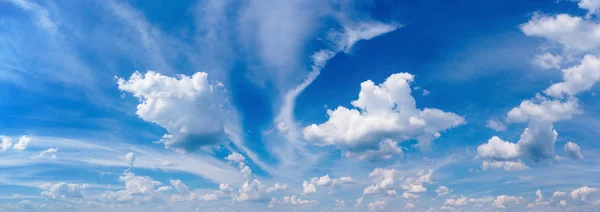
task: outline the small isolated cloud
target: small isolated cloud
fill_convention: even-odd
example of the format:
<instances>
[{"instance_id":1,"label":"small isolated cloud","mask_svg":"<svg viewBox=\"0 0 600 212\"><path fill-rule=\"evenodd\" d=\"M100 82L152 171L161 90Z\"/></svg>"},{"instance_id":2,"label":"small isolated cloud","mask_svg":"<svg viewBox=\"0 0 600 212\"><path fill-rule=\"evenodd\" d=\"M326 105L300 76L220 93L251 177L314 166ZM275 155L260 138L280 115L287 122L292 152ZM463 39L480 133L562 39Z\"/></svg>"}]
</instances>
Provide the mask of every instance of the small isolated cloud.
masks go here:
<instances>
[{"instance_id":1,"label":"small isolated cloud","mask_svg":"<svg viewBox=\"0 0 600 212\"><path fill-rule=\"evenodd\" d=\"M502 195L498 195L493 202L493 206L496 208L502 208L502 209L506 208L506 205L509 204L517 204L524 200L523 199L522 197L512 196Z\"/></svg>"},{"instance_id":2,"label":"small isolated cloud","mask_svg":"<svg viewBox=\"0 0 600 212\"><path fill-rule=\"evenodd\" d=\"M564 146L564 150L565 154L573 159L578 160L582 160L584 157L582 153L581 154L581 149L577 143L571 142L567 142Z\"/></svg>"},{"instance_id":3,"label":"small isolated cloud","mask_svg":"<svg viewBox=\"0 0 600 212\"><path fill-rule=\"evenodd\" d=\"M34 156L33 159L54 159L52 160L57 159L57 157L55 153L58 151L58 148L50 148L41 152L37 155Z\"/></svg>"},{"instance_id":4,"label":"small isolated cloud","mask_svg":"<svg viewBox=\"0 0 600 212\"><path fill-rule=\"evenodd\" d=\"M543 195L540 189L539 188L536 192L536 196L537 196L536 200L532 203L527 204L528 209L529 208L532 208L540 206L545 206L550 204L551 203L547 201L543 201Z\"/></svg>"},{"instance_id":5,"label":"small isolated cloud","mask_svg":"<svg viewBox=\"0 0 600 212\"><path fill-rule=\"evenodd\" d=\"M12 142L12 138L11 138L7 136L0 136L0 138L1 142L0 147L2 151L6 151L11 148L13 144Z\"/></svg>"},{"instance_id":6,"label":"small isolated cloud","mask_svg":"<svg viewBox=\"0 0 600 212\"><path fill-rule=\"evenodd\" d=\"M501 159L505 160L516 159L521 155L519 146L517 144L505 141L496 136L494 136L488 140L488 142L477 147L477 156L482 158Z\"/></svg>"},{"instance_id":7,"label":"small isolated cloud","mask_svg":"<svg viewBox=\"0 0 600 212\"><path fill-rule=\"evenodd\" d=\"M507 128L505 124L500 121L494 120L488 120L486 124L486 128L487 127L494 130L498 132L503 131L507 130L505 129Z\"/></svg>"},{"instance_id":8,"label":"small isolated cloud","mask_svg":"<svg viewBox=\"0 0 600 212\"><path fill-rule=\"evenodd\" d=\"M130 152L125 155L125 159L131 167L133 166L136 159L135 153L131 152Z\"/></svg>"},{"instance_id":9,"label":"small isolated cloud","mask_svg":"<svg viewBox=\"0 0 600 212\"><path fill-rule=\"evenodd\" d=\"M225 159L228 161L230 161L234 163L239 163L245 161L245 157L242 155L236 152L232 152L232 153L228 155Z\"/></svg>"},{"instance_id":10,"label":"small isolated cloud","mask_svg":"<svg viewBox=\"0 0 600 212\"><path fill-rule=\"evenodd\" d=\"M316 188L315 184L307 182L308 181L304 181L302 187L303 185L303 190L302 194L307 195L316 193Z\"/></svg>"}]
</instances>

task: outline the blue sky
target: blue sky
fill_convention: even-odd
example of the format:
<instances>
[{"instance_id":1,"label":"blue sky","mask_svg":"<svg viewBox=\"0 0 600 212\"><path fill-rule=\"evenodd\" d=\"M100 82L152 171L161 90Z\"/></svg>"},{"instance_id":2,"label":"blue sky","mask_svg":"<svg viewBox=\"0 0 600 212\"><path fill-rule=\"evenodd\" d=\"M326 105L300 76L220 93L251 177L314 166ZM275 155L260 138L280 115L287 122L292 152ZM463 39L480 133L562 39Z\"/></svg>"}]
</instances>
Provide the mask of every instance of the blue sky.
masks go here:
<instances>
[{"instance_id":1,"label":"blue sky","mask_svg":"<svg viewBox=\"0 0 600 212\"><path fill-rule=\"evenodd\" d=\"M167 2L155 1L89 1L85 2L14 0L2 0L0 8L0 211L403 211L593 211L600 206L599 158L600 101L596 96L600 74L600 0L470 1L393 1L249 0L245 1L211 0Z\"/></svg>"}]
</instances>

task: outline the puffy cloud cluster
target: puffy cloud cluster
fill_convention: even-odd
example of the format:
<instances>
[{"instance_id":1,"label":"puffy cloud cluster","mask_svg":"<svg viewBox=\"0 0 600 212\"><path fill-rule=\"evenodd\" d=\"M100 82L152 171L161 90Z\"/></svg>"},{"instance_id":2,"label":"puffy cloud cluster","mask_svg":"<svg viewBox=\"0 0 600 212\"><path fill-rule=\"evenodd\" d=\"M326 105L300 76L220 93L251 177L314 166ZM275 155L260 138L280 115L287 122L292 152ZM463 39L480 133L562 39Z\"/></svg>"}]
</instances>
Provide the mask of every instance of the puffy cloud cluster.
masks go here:
<instances>
[{"instance_id":1,"label":"puffy cloud cluster","mask_svg":"<svg viewBox=\"0 0 600 212\"><path fill-rule=\"evenodd\" d=\"M562 66L560 66L564 59L562 56L549 53L545 53L545 54L535 56L533 62L534 65L542 69L558 69Z\"/></svg>"},{"instance_id":2,"label":"puffy cloud cluster","mask_svg":"<svg viewBox=\"0 0 600 212\"><path fill-rule=\"evenodd\" d=\"M387 202L383 201L375 201L368 204L368 210L371 211L376 211L385 209L385 207L387 204Z\"/></svg>"},{"instance_id":3,"label":"puffy cloud cluster","mask_svg":"<svg viewBox=\"0 0 600 212\"><path fill-rule=\"evenodd\" d=\"M135 153L131 152L127 153L125 156L125 160L128 162L129 166L133 167L134 163L136 158Z\"/></svg>"},{"instance_id":4,"label":"puffy cloud cluster","mask_svg":"<svg viewBox=\"0 0 600 212\"><path fill-rule=\"evenodd\" d=\"M232 153L228 155L225 159L235 164L238 164L239 170L240 168L240 173L246 178L250 178L252 175L252 171L249 166L246 165L245 160L246 158L242 155L236 152L232 152Z\"/></svg>"},{"instance_id":5,"label":"puffy cloud cluster","mask_svg":"<svg viewBox=\"0 0 600 212\"><path fill-rule=\"evenodd\" d=\"M497 208L502 208L502 209L506 208L507 203L508 204L512 204L516 203L517 204L524 200L523 199L522 197L512 196L502 195L498 195L493 202L493 206Z\"/></svg>"},{"instance_id":6,"label":"puffy cloud cluster","mask_svg":"<svg viewBox=\"0 0 600 212\"><path fill-rule=\"evenodd\" d=\"M434 183L432 179L433 170L430 169L426 171L422 170L417 172L415 177L403 178L399 171L393 169L377 168L368 175L370 176L376 184L368 186L363 190L363 195L381 195L396 196L397 194L396 189L400 189L404 190L401 196L405 199L415 199L421 197L417 194L427 191L427 188L423 184L432 184Z\"/></svg>"},{"instance_id":7,"label":"puffy cloud cluster","mask_svg":"<svg viewBox=\"0 0 600 212\"><path fill-rule=\"evenodd\" d=\"M72 184L64 182L54 184L48 183L39 186L43 190L40 195L53 199L70 199L74 198L78 199L83 197L82 190L86 189L90 186L87 184Z\"/></svg>"},{"instance_id":8,"label":"puffy cloud cluster","mask_svg":"<svg viewBox=\"0 0 600 212\"><path fill-rule=\"evenodd\" d=\"M22 136L18 139L17 143L13 143L13 139L11 137L0 135L0 142L1 140L0 149L2 151L6 151L10 149L19 150L21 151L26 149L29 144L32 140L32 138L26 135Z\"/></svg>"},{"instance_id":9,"label":"puffy cloud cluster","mask_svg":"<svg viewBox=\"0 0 600 212\"><path fill-rule=\"evenodd\" d=\"M491 168L494 169L499 169L501 168L506 171L515 171L526 170L531 169L521 161L517 160L518 161L483 161L481 168L485 171Z\"/></svg>"},{"instance_id":10,"label":"puffy cloud cluster","mask_svg":"<svg viewBox=\"0 0 600 212\"><path fill-rule=\"evenodd\" d=\"M440 132L460 125L465 123L464 118L456 114L428 108L421 110L417 108L415 101L411 94L410 84L415 76L407 73L397 73L390 76L382 83L378 85L369 80L362 83L359 98L351 103L355 108L351 109L341 106L333 110L328 110L329 120L321 124L313 124L303 129L304 139L314 142L318 145L333 145L347 152L346 156L357 156L365 158L387 158L401 154L401 149L397 147L397 142L414 139L418 141L420 149L428 149L432 141L440 136Z\"/></svg>"},{"instance_id":11,"label":"puffy cloud cluster","mask_svg":"<svg viewBox=\"0 0 600 212\"><path fill-rule=\"evenodd\" d=\"M596 82L600 81L600 60L597 56L588 54L589 55L585 55L580 64L566 69L562 69L563 77L563 82L556 83L552 85L543 92L550 96L556 97L571 96L575 95L581 92L589 90Z\"/></svg>"},{"instance_id":12,"label":"puffy cloud cluster","mask_svg":"<svg viewBox=\"0 0 600 212\"><path fill-rule=\"evenodd\" d=\"M128 80L121 78L117 79L118 88L123 91L131 93L141 101L137 108L137 115L145 121L155 123L166 129L169 133L160 140L166 147L181 152L193 151L202 146L216 144L227 140L227 119L230 115L227 106L227 101L222 90L219 85L211 85L208 80L208 74L201 72L196 73L191 76L180 75L176 78L162 75L151 70L144 74L135 71Z\"/></svg>"},{"instance_id":13,"label":"puffy cloud cluster","mask_svg":"<svg viewBox=\"0 0 600 212\"><path fill-rule=\"evenodd\" d=\"M311 178L310 182L306 181L303 182L303 194L312 194L317 192L316 188L317 186L324 187L329 187L331 188L330 193L332 193L335 186L338 186L344 184L349 184L354 183L354 181L350 176L346 177L335 178L331 179L328 174L324 176Z\"/></svg>"},{"instance_id":14,"label":"puffy cloud cluster","mask_svg":"<svg viewBox=\"0 0 600 212\"><path fill-rule=\"evenodd\" d=\"M584 186L574 190L570 193L570 197L575 200L577 200L586 201L588 196L588 195L599 192L600 190L600 189L596 188L588 187L589 186Z\"/></svg>"},{"instance_id":15,"label":"puffy cloud cluster","mask_svg":"<svg viewBox=\"0 0 600 212\"><path fill-rule=\"evenodd\" d=\"M233 197L235 201L262 201L267 199L268 198L267 193L267 187L261 183L258 179L255 179L251 181L246 181L238 191L238 194Z\"/></svg>"},{"instance_id":16,"label":"puffy cloud cluster","mask_svg":"<svg viewBox=\"0 0 600 212\"><path fill-rule=\"evenodd\" d=\"M600 8L600 1L598 0L579 0L578 7L584 9L588 11L586 18L587 17L589 18L591 15L596 14L599 12Z\"/></svg>"}]
</instances>

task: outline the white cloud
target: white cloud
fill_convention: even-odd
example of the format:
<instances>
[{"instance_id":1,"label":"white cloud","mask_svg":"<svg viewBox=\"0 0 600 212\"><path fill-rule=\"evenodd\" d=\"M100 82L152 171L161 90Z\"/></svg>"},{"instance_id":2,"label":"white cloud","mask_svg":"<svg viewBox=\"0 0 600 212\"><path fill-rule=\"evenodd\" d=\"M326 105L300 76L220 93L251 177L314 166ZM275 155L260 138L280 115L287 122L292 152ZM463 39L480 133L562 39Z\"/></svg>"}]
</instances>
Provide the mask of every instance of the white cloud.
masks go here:
<instances>
[{"instance_id":1,"label":"white cloud","mask_svg":"<svg viewBox=\"0 0 600 212\"><path fill-rule=\"evenodd\" d=\"M364 189L363 194L381 194L385 193L389 190L394 190L397 186L398 188L401 178L400 174L397 170L393 169L375 168L368 176L374 179L375 184L367 187Z\"/></svg>"},{"instance_id":2,"label":"white cloud","mask_svg":"<svg viewBox=\"0 0 600 212\"><path fill-rule=\"evenodd\" d=\"M125 156L125 160L130 164L128 165L132 167L134 164L136 158L135 157L135 153L131 152L127 153Z\"/></svg>"},{"instance_id":3,"label":"white cloud","mask_svg":"<svg viewBox=\"0 0 600 212\"><path fill-rule=\"evenodd\" d=\"M267 187L262 184L259 180L255 179L251 181L246 181L243 185L238 191L239 194L233 198L237 201L259 201L267 199L267 193L266 191Z\"/></svg>"},{"instance_id":4,"label":"white cloud","mask_svg":"<svg viewBox=\"0 0 600 212\"><path fill-rule=\"evenodd\" d=\"M536 196L537 196L536 200L532 203L527 204L528 209L529 208L533 208L533 207L549 205L550 203L551 202L543 201L543 196L540 189L539 188L536 192Z\"/></svg>"},{"instance_id":5,"label":"white cloud","mask_svg":"<svg viewBox=\"0 0 600 212\"><path fill-rule=\"evenodd\" d=\"M171 186L175 188L178 191L176 192L185 193L190 191L188 186L185 185L181 180L177 179L173 180L172 178L169 182Z\"/></svg>"},{"instance_id":6,"label":"white cloud","mask_svg":"<svg viewBox=\"0 0 600 212\"><path fill-rule=\"evenodd\" d=\"M234 162L235 163L239 163L245 161L245 157L242 155L236 152L232 152L232 153L228 155L225 159L228 161Z\"/></svg>"},{"instance_id":7,"label":"white cloud","mask_svg":"<svg viewBox=\"0 0 600 212\"><path fill-rule=\"evenodd\" d=\"M564 146L564 152L570 157L577 160L582 160L584 157L582 153L581 154L581 149L577 143L571 142L567 142Z\"/></svg>"},{"instance_id":8,"label":"white cloud","mask_svg":"<svg viewBox=\"0 0 600 212\"><path fill-rule=\"evenodd\" d=\"M337 44L339 50L349 53L351 49L358 41L365 40L369 40L375 37L394 31L402 25L392 24L386 24L378 22L360 22L360 23L344 26L344 30L343 33L333 32L335 33L330 34L330 40Z\"/></svg>"},{"instance_id":9,"label":"white cloud","mask_svg":"<svg viewBox=\"0 0 600 212\"><path fill-rule=\"evenodd\" d=\"M303 185L303 192L301 192L305 195L313 194L316 193L316 186L313 184L306 181L304 181L302 187Z\"/></svg>"},{"instance_id":10,"label":"white cloud","mask_svg":"<svg viewBox=\"0 0 600 212\"><path fill-rule=\"evenodd\" d=\"M228 122L227 117L231 116L231 112L227 108L227 102L220 86L211 85L208 81L208 74L199 71L191 76L180 75L176 78L162 75L153 71L149 71L143 75L138 72L133 73L129 80L118 78L117 82L120 90L131 93L141 101L137 108L137 115L146 121L155 123L166 129L169 134L164 136L161 140L167 148L171 148L181 152L189 152L206 145L212 145L227 141Z\"/></svg>"},{"instance_id":11,"label":"white cloud","mask_svg":"<svg viewBox=\"0 0 600 212\"><path fill-rule=\"evenodd\" d=\"M445 186L439 186L435 191L436 194L437 192L437 196L444 196L449 194L452 193L452 190Z\"/></svg>"},{"instance_id":12,"label":"white cloud","mask_svg":"<svg viewBox=\"0 0 600 212\"><path fill-rule=\"evenodd\" d=\"M405 199L418 199L420 196L419 195L407 192L403 192L402 197Z\"/></svg>"},{"instance_id":13,"label":"white cloud","mask_svg":"<svg viewBox=\"0 0 600 212\"><path fill-rule=\"evenodd\" d=\"M414 209L415 207L415 205L411 203L407 203L405 206L405 209Z\"/></svg>"},{"instance_id":14,"label":"white cloud","mask_svg":"<svg viewBox=\"0 0 600 212\"><path fill-rule=\"evenodd\" d=\"M17 150L21 150L21 151L26 149L29 144L32 140L32 138L28 136L21 136L16 144L13 145L13 149Z\"/></svg>"},{"instance_id":15,"label":"white cloud","mask_svg":"<svg viewBox=\"0 0 600 212\"><path fill-rule=\"evenodd\" d=\"M444 203L445 205L458 206L466 205L468 203L468 199L466 197L462 196L460 198L454 199L446 199L446 201Z\"/></svg>"},{"instance_id":16,"label":"white cloud","mask_svg":"<svg viewBox=\"0 0 600 212\"><path fill-rule=\"evenodd\" d=\"M152 178L145 176L137 176L131 172L126 171L123 175L119 177L119 180L125 184L125 190L128 195L140 195L144 194L146 195L150 194L155 191L157 187L162 185L162 183L154 180Z\"/></svg>"},{"instance_id":17,"label":"white cloud","mask_svg":"<svg viewBox=\"0 0 600 212\"><path fill-rule=\"evenodd\" d=\"M488 140L488 142L477 147L477 156L482 158L503 159L516 159L521 155L519 146L517 144L505 141L496 136L494 136Z\"/></svg>"},{"instance_id":18,"label":"white cloud","mask_svg":"<svg viewBox=\"0 0 600 212\"><path fill-rule=\"evenodd\" d=\"M267 188L266 192L269 193L279 191L284 191L289 190L289 188L288 184L283 184L275 183L274 185L268 188Z\"/></svg>"},{"instance_id":19,"label":"white cloud","mask_svg":"<svg viewBox=\"0 0 600 212\"><path fill-rule=\"evenodd\" d=\"M5 136L0 136L0 139L2 143L1 142L0 148L3 150L1 151L5 151L11 148L13 144L12 142L12 138Z\"/></svg>"},{"instance_id":20,"label":"white cloud","mask_svg":"<svg viewBox=\"0 0 600 212\"><path fill-rule=\"evenodd\" d=\"M579 0L578 7L587 10L588 12L586 16L588 18L592 16L590 15L596 14L600 8L600 0Z\"/></svg>"},{"instance_id":21,"label":"white cloud","mask_svg":"<svg viewBox=\"0 0 600 212\"><path fill-rule=\"evenodd\" d=\"M559 204L559 205L565 207L563 206L567 206L567 204L566 200L561 200Z\"/></svg>"},{"instance_id":22,"label":"white cloud","mask_svg":"<svg viewBox=\"0 0 600 212\"><path fill-rule=\"evenodd\" d=\"M562 70L563 76L563 82L557 83L552 85L543 92L549 95L555 97L561 97L565 95L572 96L584 91L591 89L593 85L600 80L600 60L597 56L588 54L584 56L584 57L579 65L568 68Z\"/></svg>"},{"instance_id":23,"label":"white cloud","mask_svg":"<svg viewBox=\"0 0 600 212\"><path fill-rule=\"evenodd\" d=\"M304 128L304 138L319 145L333 145L352 154L378 149L381 142L389 139L398 142L414 139L418 140L420 149L429 149L431 141L440 136L440 132L465 123L464 118L453 113L449 113L436 109L426 108L422 110L417 109L415 101L411 95L410 83L413 79L413 75L406 73L400 73L389 76L383 84L376 85L370 80L361 83L361 89L358 100L350 102L357 109L350 109L340 106L334 110L328 110L329 120L319 125L313 124Z\"/></svg>"},{"instance_id":24,"label":"white cloud","mask_svg":"<svg viewBox=\"0 0 600 212\"><path fill-rule=\"evenodd\" d=\"M551 41L559 43L567 49L570 49L578 51L585 51L596 48L600 45L600 25L592 21L583 19L580 17L574 17L567 14L560 14L553 16L548 16L539 14L535 14L527 23L520 25L521 30L527 35L530 36L543 37Z\"/></svg>"},{"instance_id":25,"label":"white cloud","mask_svg":"<svg viewBox=\"0 0 600 212\"><path fill-rule=\"evenodd\" d=\"M410 184L408 185L404 185L403 188L406 192L415 193L420 193L425 192L428 190L421 184Z\"/></svg>"},{"instance_id":26,"label":"white cloud","mask_svg":"<svg viewBox=\"0 0 600 212\"><path fill-rule=\"evenodd\" d=\"M556 197L561 197L567 195L567 193L565 192L557 191L556 190L553 194L551 199L558 198Z\"/></svg>"},{"instance_id":27,"label":"white cloud","mask_svg":"<svg viewBox=\"0 0 600 212\"><path fill-rule=\"evenodd\" d=\"M40 195L53 199L57 199L78 198L83 198L81 191L89 187L89 184L71 184L64 182L54 184L48 183L39 186L43 190Z\"/></svg>"},{"instance_id":28,"label":"white cloud","mask_svg":"<svg viewBox=\"0 0 600 212\"><path fill-rule=\"evenodd\" d=\"M544 53L546 54L539 55L535 55L532 64L542 69L559 69L561 64L563 60L563 57L559 55L555 55L550 53Z\"/></svg>"},{"instance_id":29,"label":"white cloud","mask_svg":"<svg viewBox=\"0 0 600 212\"><path fill-rule=\"evenodd\" d=\"M519 161L483 161L482 166L482 170L486 170L491 168L493 169L497 169L501 168L505 170L506 171L518 171L531 169L529 167L525 165L522 161L518 160Z\"/></svg>"},{"instance_id":30,"label":"white cloud","mask_svg":"<svg viewBox=\"0 0 600 212\"><path fill-rule=\"evenodd\" d=\"M500 195L498 196L497 196L493 203L493 206L497 208L502 208L502 209L506 208L506 205L509 204L516 203L516 204L520 203L523 199L522 197L510 196L504 195Z\"/></svg>"},{"instance_id":31,"label":"white cloud","mask_svg":"<svg viewBox=\"0 0 600 212\"><path fill-rule=\"evenodd\" d=\"M41 159L45 158L56 159L57 157L55 153L58 151L58 148L50 148L41 152L37 155L32 158L37 159Z\"/></svg>"},{"instance_id":32,"label":"white cloud","mask_svg":"<svg viewBox=\"0 0 600 212\"><path fill-rule=\"evenodd\" d=\"M584 186L573 190L570 194L571 198L574 199L580 199L581 201L585 201L587 200L587 196L593 193L595 193L599 191L599 189L586 186Z\"/></svg>"},{"instance_id":33,"label":"white cloud","mask_svg":"<svg viewBox=\"0 0 600 212\"><path fill-rule=\"evenodd\" d=\"M533 120L535 121L554 122L571 118L573 114L580 113L578 100L571 98L566 101L554 100L550 100L539 96L535 99L529 100L524 100L519 106L512 109L508 112L507 117L509 121L514 122L525 122Z\"/></svg>"},{"instance_id":34,"label":"white cloud","mask_svg":"<svg viewBox=\"0 0 600 212\"><path fill-rule=\"evenodd\" d=\"M496 131L498 131L497 132L506 130L506 125L503 123L499 121L495 120L488 120L486 124L486 128L487 127Z\"/></svg>"},{"instance_id":35,"label":"white cloud","mask_svg":"<svg viewBox=\"0 0 600 212\"><path fill-rule=\"evenodd\" d=\"M274 204L274 203L278 203L282 205L304 205L317 204L319 203L315 200L305 200L300 198L295 195L291 195L293 196L285 196L279 201L275 198L272 199L270 205L269 203L270 206Z\"/></svg>"},{"instance_id":36,"label":"white cloud","mask_svg":"<svg viewBox=\"0 0 600 212\"><path fill-rule=\"evenodd\" d=\"M472 203L488 203L493 201L495 199L492 197L483 197L481 198L469 198L469 200L468 201Z\"/></svg>"},{"instance_id":37,"label":"white cloud","mask_svg":"<svg viewBox=\"0 0 600 212\"><path fill-rule=\"evenodd\" d=\"M327 175L317 178L316 177L311 179L311 183L320 186L328 186L332 183L332 179L328 176L330 175Z\"/></svg>"},{"instance_id":38,"label":"white cloud","mask_svg":"<svg viewBox=\"0 0 600 212\"><path fill-rule=\"evenodd\" d=\"M372 202L368 204L368 210L371 211L383 210L387 204L387 202L383 201L374 201L376 202Z\"/></svg>"}]
</instances>

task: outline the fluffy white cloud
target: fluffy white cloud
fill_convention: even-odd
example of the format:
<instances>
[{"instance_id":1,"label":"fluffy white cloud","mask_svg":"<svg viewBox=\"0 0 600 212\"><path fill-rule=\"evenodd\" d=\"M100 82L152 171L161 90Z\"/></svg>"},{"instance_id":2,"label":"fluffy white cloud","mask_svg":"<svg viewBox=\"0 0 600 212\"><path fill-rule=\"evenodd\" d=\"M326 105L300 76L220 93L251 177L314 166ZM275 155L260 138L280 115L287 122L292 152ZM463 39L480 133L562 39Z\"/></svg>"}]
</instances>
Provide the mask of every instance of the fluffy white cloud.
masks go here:
<instances>
[{"instance_id":1,"label":"fluffy white cloud","mask_svg":"<svg viewBox=\"0 0 600 212\"><path fill-rule=\"evenodd\" d=\"M549 16L536 14L526 23L520 26L521 29L526 35L546 38L551 41L559 43L567 49L571 49L579 51L584 51L596 48L600 45L600 25L592 21L583 19L580 17L574 17L567 14L560 14L553 16Z\"/></svg>"},{"instance_id":2,"label":"fluffy white cloud","mask_svg":"<svg viewBox=\"0 0 600 212\"><path fill-rule=\"evenodd\" d=\"M266 192L267 187L262 184L259 180L255 179L251 181L246 181L243 185L238 191L238 195L234 196L235 201L261 201L267 199L267 190Z\"/></svg>"},{"instance_id":3,"label":"fluffy white cloud","mask_svg":"<svg viewBox=\"0 0 600 212\"><path fill-rule=\"evenodd\" d=\"M242 155L236 152L232 152L232 153L228 155L225 159L232 162L237 163L239 163L245 161L245 157Z\"/></svg>"},{"instance_id":4,"label":"fluffy white cloud","mask_svg":"<svg viewBox=\"0 0 600 212\"><path fill-rule=\"evenodd\" d=\"M411 94L410 84L413 80L413 75L406 73L397 73L388 77L384 83L377 85L369 80L361 83L361 89L358 100L350 102L357 109L350 109L340 106L333 110L328 110L329 120L321 124L313 124L304 128L304 138L319 145L334 145L353 154L363 153L367 150L375 150L380 149L380 142L390 139L394 142L399 142L414 139L418 140L420 149L429 149L431 141L440 136L440 132L465 123L464 118L453 113L444 112L440 110L426 108L422 110L417 109L415 101ZM388 155L390 151L385 151Z\"/></svg>"},{"instance_id":5,"label":"fluffy white cloud","mask_svg":"<svg viewBox=\"0 0 600 212\"><path fill-rule=\"evenodd\" d=\"M484 144L477 147L477 156L482 158L503 159L513 159L517 158L521 155L519 146L517 144L505 141L496 136L494 136L488 140L488 142Z\"/></svg>"},{"instance_id":6,"label":"fluffy white cloud","mask_svg":"<svg viewBox=\"0 0 600 212\"><path fill-rule=\"evenodd\" d=\"M488 203L493 201L495 199L492 197L483 197L481 198L469 198L469 200L468 201L472 203Z\"/></svg>"},{"instance_id":7,"label":"fluffy white cloud","mask_svg":"<svg viewBox=\"0 0 600 212\"><path fill-rule=\"evenodd\" d=\"M167 148L171 148L181 152L193 151L202 146L216 144L227 140L227 118L231 115L227 107L227 102L221 88L217 85L211 85L208 81L208 75L203 72L196 73L191 76L180 75L176 78L162 75L153 71L149 71L143 75L138 72L133 73L129 80L118 78L117 83L120 90L132 93L135 97L139 98L140 103L137 107L137 115L146 121L155 123L166 129L169 134L164 136L161 140Z\"/></svg>"},{"instance_id":8,"label":"fluffy white cloud","mask_svg":"<svg viewBox=\"0 0 600 212\"><path fill-rule=\"evenodd\" d=\"M18 150L25 150L29 144L32 140L32 138L28 136L21 136L16 144L13 145L13 149Z\"/></svg>"},{"instance_id":9,"label":"fluffy white cloud","mask_svg":"<svg viewBox=\"0 0 600 212\"><path fill-rule=\"evenodd\" d=\"M129 166L133 166L136 158L135 155L135 154L136 153L130 152L125 155L125 159L129 164Z\"/></svg>"},{"instance_id":10,"label":"fluffy white cloud","mask_svg":"<svg viewBox=\"0 0 600 212\"><path fill-rule=\"evenodd\" d=\"M587 91L595 84L600 80L600 60L597 56L588 54L584 56L584 57L579 65L568 68L562 70L563 76L563 82L557 83L552 85L547 89L543 92L549 95L555 97L561 97L565 95L572 96L577 94L583 91Z\"/></svg>"},{"instance_id":11,"label":"fluffy white cloud","mask_svg":"<svg viewBox=\"0 0 600 212\"><path fill-rule=\"evenodd\" d=\"M0 147L2 151L5 151L11 148L13 144L12 142L12 138L5 136L0 136L1 143Z\"/></svg>"},{"instance_id":12,"label":"fluffy white cloud","mask_svg":"<svg viewBox=\"0 0 600 212\"><path fill-rule=\"evenodd\" d=\"M304 181L303 184L303 192L301 192L305 195L313 194L316 193L316 186L312 183L310 183L306 181Z\"/></svg>"},{"instance_id":13,"label":"fluffy white cloud","mask_svg":"<svg viewBox=\"0 0 600 212\"><path fill-rule=\"evenodd\" d=\"M552 198L553 199L559 197L565 196L567 193L565 192L557 191L553 193Z\"/></svg>"},{"instance_id":14,"label":"fluffy white cloud","mask_svg":"<svg viewBox=\"0 0 600 212\"><path fill-rule=\"evenodd\" d=\"M574 190L570 193L571 198L574 199L578 199L582 201L586 201L588 195L598 192L600 190L597 188L592 188L587 186L583 186Z\"/></svg>"},{"instance_id":15,"label":"fluffy white cloud","mask_svg":"<svg viewBox=\"0 0 600 212\"><path fill-rule=\"evenodd\" d=\"M275 203L278 203L282 205L304 205L317 204L319 203L315 200L305 200L300 198L295 195L291 195L293 196L284 196L281 200L277 201L277 198L272 198L270 204L269 202L269 207L273 207Z\"/></svg>"},{"instance_id":16,"label":"fluffy white cloud","mask_svg":"<svg viewBox=\"0 0 600 212\"><path fill-rule=\"evenodd\" d=\"M502 209L506 208L506 205L509 204L516 203L516 204L520 203L523 199L522 197L512 196L502 195L498 195L500 196L497 196L493 203L493 206L497 208L502 208Z\"/></svg>"},{"instance_id":17,"label":"fluffy white cloud","mask_svg":"<svg viewBox=\"0 0 600 212\"><path fill-rule=\"evenodd\" d=\"M315 184L319 186L328 186L332 183L332 179L328 176L330 175L326 175L318 178L312 178L311 181L312 184Z\"/></svg>"},{"instance_id":18,"label":"fluffy white cloud","mask_svg":"<svg viewBox=\"0 0 600 212\"><path fill-rule=\"evenodd\" d=\"M53 184L49 183L41 185L40 188L44 190L40 195L53 199L79 198L83 197L81 191L89 187L89 185L85 184L71 184L64 182Z\"/></svg>"},{"instance_id":19,"label":"fluffy white cloud","mask_svg":"<svg viewBox=\"0 0 600 212\"><path fill-rule=\"evenodd\" d=\"M538 95L535 99L528 100L524 100L519 106L512 109L508 112L507 117L510 122L525 122L529 121L544 122L554 122L571 118L575 114L580 112L579 107L579 103L577 99L571 98L566 101L554 100L547 99Z\"/></svg>"},{"instance_id":20,"label":"fluffy white cloud","mask_svg":"<svg viewBox=\"0 0 600 212\"><path fill-rule=\"evenodd\" d=\"M405 209L414 209L415 207L415 205L411 203L407 203L405 206Z\"/></svg>"},{"instance_id":21,"label":"fluffy white cloud","mask_svg":"<svg viewBox=\"0 0 600 212\"><path fill-rule=\"evenodd\" d=\"M434 191L436 192L438 196L444 196L449 194L452 193L452 190L445 186L440 186Z\"/></svg>"},{"instance_id":22,"label":"fluffy white cloud","mask_svg":"<svg viewBox=\"0 0 600 212\"><path fill-rule=\"evenodd\" d=\"M368 204L368 210L371 211L383 210L387 204L387 202L383 201L374 201L376 202L372 202Z\"/></svg>"},{"instance_id":23,"label":"fluffy white cloud","mask_svg":"<svg viewBox=\"0 0 600 212\"><path fill-rule=\"evenodd\" d=\"M515 171L526 170L530 169L529 167L525 165L522 161L518 160L519 161L483 161L482 166L482 170L486 170L491 168L493 169L497 169L501 168L505 170L506 171Z\"/></svg>"},{"instance_id":24,"label":"fluffy white cloud","mask_svg":"<svg viewBox=\"0 0 600 212\"><path fill-rule=\"evenodd\" d=\"M563 206L567 206L567 204L566 200L561 200L559 204L559 205L565 207Z\"/></svg>"},{"instance_id":25,"label":"fluffy white cloud","mask_svg":"<svg viewBox=\"0 0 600 212\"><path fill-rule=\"evenodd\" d=\"M161 182L153 180L152 178L145 176L137 176L131 172L126 172L118 178L121 182L125 183L125 190L129 195L146 194L146 195L155 192L156 188L162 184Z\"/></svg>"},{"instance_id":26,"label":"fluffy white cloud","mask_svg":"<svg viewBox=\"0 0 600 212\"><path fill-rule=\"evenodd\" d=\"M368 176L374 179L375 184L367 187L364 189L363 194L381 194L385 193L389 190L393 190L398 187L401 179L400 173L394 169L376 168Z\"/></svg>"},{"instance_id":27,"label":"fluffy white cloud","mask_svg":"<svg viewBox=\"0 0 600 212\"><path fill-rule=\"evenodd\" d=\"M588 18L592 15L597 13L600 8L600 0L579 0L578 7L587 10L588 12L586 17L588 17Z\"/></svg>"},{"instance_id":28,"label":"fluffy white cloud","mask_svg":"<svg viewBox=\"0 0 600 212\"><path fill-rule=\"evenodd\" d=\"M420 196L419 195L407 192L403 192L402 197L405 199L418 199Z\"/></svg>"},{"instance_id":29,"label":"fluffy white cloud","mask_svg":"<svg viewBox=\"0 0 600 212\"><path fill-rule=\"evenodd\" d=\"M581 154L581 149L578 144L577 144L573 142L567 142L564 146L564 152L570 157L577 160L582 160L584 157L582 153Z\"/></svg>"},{"instance_id":30,"label":"fluffy white cloud","mask_svg":"<svg viewBox=\"0 0 600 212\"><path fill-rule=\"evenodd\" d=\"M398 146L397 142L395 142L390 139L385 140L380 142L378 149L367 149L361 152L354 152L348 151L344 153L344 156L349 157L357 157L363 160L369 160L373 161L390 159L395 156L403 157L403 153L402 149Z\"/></svg>"}]
</instances>

